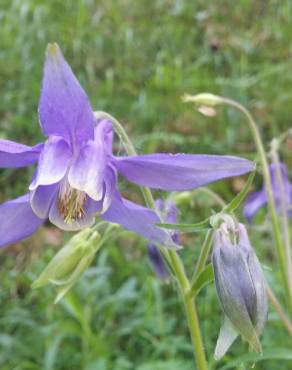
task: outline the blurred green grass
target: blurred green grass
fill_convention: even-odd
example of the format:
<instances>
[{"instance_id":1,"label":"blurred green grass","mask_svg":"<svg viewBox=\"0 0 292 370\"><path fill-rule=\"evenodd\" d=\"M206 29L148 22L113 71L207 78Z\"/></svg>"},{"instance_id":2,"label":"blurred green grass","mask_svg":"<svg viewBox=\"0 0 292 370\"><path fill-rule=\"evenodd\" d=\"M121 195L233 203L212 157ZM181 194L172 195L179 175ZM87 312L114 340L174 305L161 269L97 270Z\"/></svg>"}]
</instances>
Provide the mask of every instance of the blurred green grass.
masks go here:
<instances>
[{"instance_id":1,"label":"blurred green grass","mask_svg":"<svg viewBox=\"0 0 292 370\"><path fill-rule=\"evenodd\" d=\"M108 111L122 121L140 152L164 151L202 153L237 154L255 158L254 147L250 134L241 116L232 110L221 109L215 118L206 118L180 101L181 94L208 91L236 99L251 109L260 127L267 146L268 140L291 127L292 67L291 53L292 5L290 0L276 1L220 0L215 2L179 0L138 0L83 0L76 1L0 0L0 91L0 136L32 145L43 139L38 123L37 111L45 49L48 42L56 41L87 92L95 109ZM144 242L130 235L117 244L108 245L68 299L59 306L52 306L53 296L51 290L31 291L30 284L63 240L63 236L50 229L40 231L36 236L11 250L1 252L0 331L0 368L4 370L62 369L127 370L193 369L192 356L183 311L171 287L162 285L153 277L145 256ZM212 286L200 295L200 314L207 354L211 358L220 324L220 310ZM0 201L23 194L27 189L32 169L0 170ZM280 289L272 244L268 234L254 233L254 244L265 263L274 270L267 275L276 290ZM287 347L290 342L273 311L263 339L264 347ZM212 186L228 201L240 185L235 181L224 181ZM195 262L193 254L197 255L201 236L188 240L193 247L183 252L190 271ZM210 213L210 204L199 197L192 212L186 214L193 219ZM266 361L257 365L257 369L289 369L289 362ZM222 364L246 351L246 345L237 343ZM289 146L283 148L283 154L289 163Z\"/></svg>"}]
</instances>

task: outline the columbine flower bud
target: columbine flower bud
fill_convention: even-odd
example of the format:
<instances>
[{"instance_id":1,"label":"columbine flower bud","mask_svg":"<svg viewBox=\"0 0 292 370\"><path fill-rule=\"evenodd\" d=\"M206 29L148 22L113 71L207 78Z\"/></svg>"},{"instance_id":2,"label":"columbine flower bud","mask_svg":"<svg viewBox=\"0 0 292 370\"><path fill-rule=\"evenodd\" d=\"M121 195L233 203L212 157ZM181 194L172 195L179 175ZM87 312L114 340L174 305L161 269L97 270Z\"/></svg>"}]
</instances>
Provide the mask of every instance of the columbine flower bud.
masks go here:
<instances>
[{"instance_id":1,"label":"columbine flower bud","mask_svg":"<svg viewBox=\"0 0 292 370\"><path fill-rule=\"evenodd\" d=\"M219 97L210 93L199 93L201 94L193 95L185 94L182 98L183 101L186 102L191 102L195 103L199 105L213 107L221 103L222 103L222 98Z\"/></svg>"},{"instance_id":2,"label":"columbine flower bud","mask_svg":"<svg viewBox=\"0 0 292 370\"><path fill-rule=\"evenodd\" d=\"M98 232L88 228L83 230L71 238L69 242L56 254L36 281L32 285L33 288L38 288L50 283L57 287L57 296L55 302L56 303L66 294L77 281L82 274L90 264L99 246L99 242L100 236Z\"/></svg>"},{"instance_id":3,"label":"columbine flower bud","mask_svg":"<svg viewBox=\"0 0 292 370\"><path fill-rule=\"evenodd\" d=\"M240 224L232 231L224 221L214 234L214 248L212 257L216 288L221 305L225 315L225 320L220 332L215 351L215 358L218 359L222 357L236 338L238 334L250 344L251 349L257 352L261 352L261 346L259 337L264 327L267 316L267 300L264 276L261 269L260 264L250 244L248 236L244 225Z\"/></svg>"}]
</instances>

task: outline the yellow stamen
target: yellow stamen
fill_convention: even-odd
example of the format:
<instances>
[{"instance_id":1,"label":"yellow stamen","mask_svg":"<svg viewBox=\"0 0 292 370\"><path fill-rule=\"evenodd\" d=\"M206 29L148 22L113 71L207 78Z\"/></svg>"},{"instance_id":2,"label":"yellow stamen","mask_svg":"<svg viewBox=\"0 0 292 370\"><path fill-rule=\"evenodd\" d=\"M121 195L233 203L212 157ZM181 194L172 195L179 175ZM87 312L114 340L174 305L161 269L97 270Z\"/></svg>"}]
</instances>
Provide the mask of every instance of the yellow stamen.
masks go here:
<instances>
[{"instance_id":1,"label":"yellow stamen","mask_svg":"<svg viewBox=\"0 0 292 370\"><path fill-rule=\"evenodd\" d=\"M83 192L76 189L71 188L68 182L64 181L60 188L58 200L58 209L60 213L63 217L65 223L69 224L75 221L84 219L85 214L84 206L87 200L87 195Z\"/></svg>"}]
</instances>

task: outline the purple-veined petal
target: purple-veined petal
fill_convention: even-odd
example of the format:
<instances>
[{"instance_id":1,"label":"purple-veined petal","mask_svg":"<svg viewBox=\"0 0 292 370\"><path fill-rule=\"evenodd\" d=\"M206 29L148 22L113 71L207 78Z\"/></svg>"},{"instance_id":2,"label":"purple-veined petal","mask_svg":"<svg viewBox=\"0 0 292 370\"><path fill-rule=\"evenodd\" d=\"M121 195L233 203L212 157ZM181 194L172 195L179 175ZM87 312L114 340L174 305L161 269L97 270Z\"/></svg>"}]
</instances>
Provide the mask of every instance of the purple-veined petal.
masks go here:
<instances>
[{"instance_id":1,"label":"purple-veined petal","mask_svg":"<svg viewBox=\"0 0 292 370\"><path fill-rule=\"evenodd\" d=\"M68 180L71 186L76 189L86 192L91 198L97 201L101 200L103 195L103 188L104 176L106 164L106 155L102 144L98 141L90 141L81 148L78 156L70 168L68 176Z\"/></svg>"},{"instance_id":2,"label":"purple-veined petal","mask_svg":"<svg viewBox=\"0 0 292 370\"><path fill-rule=\"evenodd\" d=\"M153 210L149 209L122 198L119 193L116 193L109 208L105 213L101 215L101 218L107 221L118 224L144 237L152 242L163 244L170 247L178 247L172 240L170 233L156 226L156 224L162 222Z\"/></svg>"},{"instance_id":3,"label":"purple-veined petal","mask_svg":"<svg viewBox=\"0 0 292 370\"><path fill-rule=\"evenodd\" d=\"M265 206L267 203L267 197L265 189L262 189L262 190L252 193L247 197L243 210L243 214L246 219L250 222L261 207Z\"/></svg>"},{"instance_id":4,"label":"purple-veined petal","mask_svg":"<svg viewBox=\"0 0 292 370\"><path fill-rule=\"evenodd\" d=\"M91 227L95 220L95 216L97 212L100 212L102 206L102 202L96 202L89 198L88 199L84 207L84 217L81 219L73 221L68 223L64 221L64 217L60 213L58 207L58 200L57 195L52 203L49 214L49 219L52 223L58 227L63 230L70 231L76 231L87 227Z\"/></svg>"},{"instance_id":5,"label":"purple-veined petal","mask_svg":"<svg viewBox=\"0 0 292 370\"><path fill-rule=\"evenodd\" d=\"M152 244L148 244L147 246L148 256L154 271L159 279L163 280L167 280L170 276L170 274L166 266L160 251L156 246Z\"/></svg>"},{"instance_id":6,"label":"purple-veined petal","mask_svg":"<svg viewBox=\"0 0 292 370\"><path fill-rule=\"evenodd\" d=\"M48 217L49 211L52 203L55 197L56 193L59 189L59 183L54 184L45 186L38 186L35 190L30 193L30 199L31 207L34 213L39 217L44 219Z\"/></svg>"},{"instance_id":7,"label":"purple-veined petal","mask_svg":"<svg viewBox=\"0 0 292 370\"><path fill-rule=\"evenodd\" d=\"M43 147L43 144L38 144L32 147L21 144L8 140L0 139L0 167L5 168L16 168L28 166L33 164L37 162L41 151Z\"/></svg>"},{"instance_id":8,"label":"purple-veined petal","mask_svg":"<svg viewBox=\"0 0 292 370\"><path fill-rule=\"evenodd\" d=\"M36 175L34 179L29 188L31 190L35 190L38 186L43 185L50 185L58 182L65 176L72 154L70 149L67 143L62 138L58 137L50 137L46 143L43 150L40 155L37 170Z\"/></svg>"},{"instance_id":9,"label":"purple-veined petal","mask_svg":"<svg viewBox=\"0 0 292 370\"><path fill-rule=\"evenodd\" d=\"M93 138L94 120L94 116L87 96L83 89L74 75L70 67L64 58L58 45L54 43L48 45L46 55L41 95L39 105L40 124L45 135L50 136L50 135L61 136L74 146Z\"/></svg>"},{"instance_id":10,"label":"purple-veined petal","mask_svg":"<svg viewBox=\"0 0 292 370\"><path fill-rule=\"evenodd\" d=\"M29 198L29 194L27 194L18 198L4 203L0 205L0 247L7 246L18 241L26 238L33 234L44 221L36 216L32 210L30 205Z\"/></svg>"},{"instance_id":11,"label":"purple-veined petal","mask_svg":"<svg viewBox=\"0 0 292 370\"><path fill-rule=\"evenodd\" d=\"M255 166L253 162L238 157L210 155L166 154L151 154L146 155L127 157L115 157L115 163L118 170L130 181L142 186L147 186L168 191L180 191L194 189L224 178L241 175L254 170Z\"/></svg>"}]
</instances>

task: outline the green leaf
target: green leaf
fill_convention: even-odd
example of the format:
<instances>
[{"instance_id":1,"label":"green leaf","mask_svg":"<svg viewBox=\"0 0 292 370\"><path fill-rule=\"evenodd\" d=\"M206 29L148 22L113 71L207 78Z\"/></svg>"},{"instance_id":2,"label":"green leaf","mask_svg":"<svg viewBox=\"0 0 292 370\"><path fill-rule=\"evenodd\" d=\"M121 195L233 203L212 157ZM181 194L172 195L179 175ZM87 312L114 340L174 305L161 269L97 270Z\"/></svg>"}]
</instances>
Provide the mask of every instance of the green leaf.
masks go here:
<instances>
[{"instance_id":1,"label":"green leaf","mask_svg":"<svg viewBox=\"0 0 292 370\"><path fill-rule=\"evenodd\" d=\"M255 171L251 172L246 183L244 187L235 197L230 203L223 208L223 212L226 213L231 213L235 211L240 205L243 201L248 193L251 185L254 179L255 173Z\"/></svg>"},{"instance_id":2,"label":"green leaf","mask_svg":"<svg viewBox=\"0 0 292 370\"><path fill-rule=\"evenodd\" d=\"M156 224L157 226L162 228L175 230L179 230L183 232L197 232L206 231L210 229L211 229L209 221L211 219L209 218L206 219L198 223L192 224L174 224L160 223Z\"/></svg>"},{"instance_id":3,"label":"green leaf","mask_svg":"<svg viewBox=\"0 0 292 370\"><path fill-rule=\"evenodd\" d=\"M254 363L265 360L292 360L292 351L291 349L281 348L271 348L273 349L268 349L263 352L263 354L261 354L249 353L239 357L235 360L230 362L226 365L220 368L220 370L234 369L237 366L241 365L241 364L250 362Z\"/></svg>"},{"instance_id":4,"label":"green leaf","mask_svg":"<svg viewBox=\"0 0 292 370\"><path fill-rule=\"evenodd\" d=\"M192 296L196 296L204 286L210 283L214 280L214 274L212 265L210 262L205 268L198 276L192 284L191 289L191 294Z\"/></svg>"}]
</instances>

